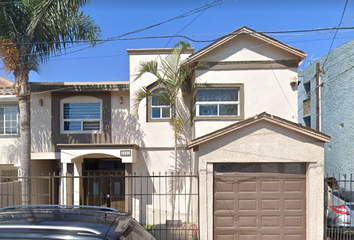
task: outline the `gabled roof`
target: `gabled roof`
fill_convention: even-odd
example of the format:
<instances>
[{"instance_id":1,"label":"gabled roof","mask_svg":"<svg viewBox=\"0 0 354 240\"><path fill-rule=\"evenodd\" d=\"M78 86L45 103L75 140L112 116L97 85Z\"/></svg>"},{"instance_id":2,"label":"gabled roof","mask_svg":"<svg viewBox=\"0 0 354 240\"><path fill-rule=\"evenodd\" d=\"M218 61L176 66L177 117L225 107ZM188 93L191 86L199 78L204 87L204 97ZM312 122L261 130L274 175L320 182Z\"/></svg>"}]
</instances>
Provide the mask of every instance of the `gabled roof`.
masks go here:
<instances>
[{"instance_id":1,"label":"gabled roof","mask_svg":"<svg viewBox=\"0 0 354 240\"><path fill-rule=\"evenodd\" d=\"M0 76L0 95L14 95L15 93L14 83L11 81L7 79Z\"/></svg>"},{"instance_id":2,"label":"gabled roof","mask_svg":"<svg viewBox=\"0 0 354 240\"><path fill-rule=\"evenodd\" d=\"M13 84L13 82L7 79L0 76L0 87L12 86Z\"/></svg>"},{"instance_id":3,"label":"gabled roof","mask_svg":"<svg viewBox=\"0 0 354 240\"><path fill-rule=\"evenodd\" d=\"M214 139L238 130L243 128L261 121L266 121L278 125L279 127L283 127L299 133L305 135L323 142L329 142L331 137L325 134L303 126L295 123L273 115L264 112L260 114L241 121L226 127L218 130L197 138L189 142L186 149L190 149L204 143Z\"/></svg>"},{"instance_id":4,"label":"gabled roof","mask_svg":"<svg viewBox=\"0 0 354 240\"><path fill-rule=\"evenodd\" d=\"M240 35L250 35L253 37L275 46L291 53L297 56L302 60L302 59L306 58L307 54L304 52L288 45L281 42L264 34L258 32L254 30L244 26L240 28L239 28L228 34L220 38L219 39L200 50L190 56L186 59L186 62L192 62L197 60L203 56L204 55L233 39Z\"/></svg>"}]
</instances>

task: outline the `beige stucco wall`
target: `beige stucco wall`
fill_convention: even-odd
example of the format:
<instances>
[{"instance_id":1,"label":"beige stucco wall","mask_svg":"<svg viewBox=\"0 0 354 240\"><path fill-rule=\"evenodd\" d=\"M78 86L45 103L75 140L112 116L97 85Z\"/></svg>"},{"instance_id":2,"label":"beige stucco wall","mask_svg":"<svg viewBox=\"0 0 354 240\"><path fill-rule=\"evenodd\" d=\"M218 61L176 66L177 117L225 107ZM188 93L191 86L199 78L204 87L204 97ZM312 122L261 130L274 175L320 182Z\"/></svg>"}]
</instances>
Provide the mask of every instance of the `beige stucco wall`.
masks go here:
<instances>
[{"instance_id":1,"label":"beige stucco wall","mask_svg":"<svg viewBox=\"0 0 354 240\"><path fill-rule=\"evenodd\" d=\"M306 178L306 215L307 239L316 240L323 240L323 185L324 143L296 132L275 125L267 122L259 122L234 132L212 140L200 145L197 154L199 159L200 185L200 227L201 239L213 239L213 163L245 163L249 162L254 163L274 162L283 163L298 162L308 163Z\"/></svg>"},{"instance_id":2,"label":"beige stucco wall","mask_svg":"<svg viewBox=\"0 0 354 240\"><path fill-rule=\"evenodd\" d=\"M113 144L126 144L135 143L139 142L140 137L137 122L130 114L129 109L130 104L129 91L119 92L111 92L111 136ZM124 101L120 103L122 99Z\"/></svg>"},{"instance_id":3,"label":"beige stucco wall","mask_svg":"<svg viewBox=\"0 0 354 240\"><path fill-rule=\"evenodd\" d=\"M38 155L40 155L45 153L49 153L53 151L51 144L51 110L52 112L51 105L51 93L33 93L31 96L31 123L32 153L42 153ZM57 110L60 111L60 109Z\"/></svg>"},{"instance_id":4,"label":"beige stucco wall","mask_svg":"<svg viewBox=\"0 0 354 240\"><path fill-rule=\"evenodd\" d=\"M288 120L290 121L297 122L298 116L298 86L290 86L291 79L297 79L297 68L277 69L271 69L232 70L197 70L195 76L195 83L204 84L244 84L244 102L243 106L244 118L247 118L263 112L267 112ZM299 58L290 53L271 45L249 36L238 36L237 38L202 56L200 60L206 62L213 62L218 61L222 62L235 61L264 61L297 59ZM236 121L203 121L197 120L194 125L195 131L194 130L195 137L199 137L235 122ZM273 67L270 63L269 68Z\"/></svg>"},{"instance_id":5,"label":"beige stucco wall","mask_svg":"<svg viewBox=\"0 0 354 240\"><path fill-rule=\"evenodd\" d=\"M209 52L202 57L204 61L214 62L221 61L251 61L258 60L281 59L293 59L294 55L279 48L271 44L265 42L261 40L257 39L251 35L238 35L235 39L228 42L220 46L216 49Z\"/></svg>"},{"instance_id":6,"label":"beige stucco wall","mask_svg":"<svg viewBox=\"0 0 354 240\"><path fill-rule=\"evenodd\" d=\"M142 86L148 86L156 81L156 79L153 75L149 74L144 74L140 79L135 79L141 63L148 61L155 61L155 60L159 62L167 56L167 53L159 54L158 55L159 49L155 49L157 50L148 52L144 50L141 50L141 55L130 54L130 107L130 111L133 116L137 118L137 124L134 126L136 130L138 130L140 135L142 136L141 141L141 147L152 147L156 148L163 147L174 147L174 139L173 130L170 121L160 122L146 122L146 101L144 100L141 102L138 108L136 108L135 101L136 97L136 93L140 90ZM191 54L183 54L181 58L182 60L188 57Z\"/></svg>"}]
</instances>

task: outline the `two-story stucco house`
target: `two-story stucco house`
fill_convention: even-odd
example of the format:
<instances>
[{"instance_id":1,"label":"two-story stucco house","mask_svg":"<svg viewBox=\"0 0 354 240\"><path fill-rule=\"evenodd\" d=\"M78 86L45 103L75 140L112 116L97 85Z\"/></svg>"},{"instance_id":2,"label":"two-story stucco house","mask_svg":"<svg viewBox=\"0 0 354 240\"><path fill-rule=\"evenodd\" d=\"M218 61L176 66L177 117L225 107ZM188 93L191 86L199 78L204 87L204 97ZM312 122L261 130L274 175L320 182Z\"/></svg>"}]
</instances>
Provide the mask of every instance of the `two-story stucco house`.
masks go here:
<instances>
[{"instance_id":1,"label":"two-story stucco house","mask_svg":"<svg viewBox=\"0 0 354 240\"><path fill-rule=\"evenodd\" d=\"M181 92L179 98L186 121L185 130L178 140L178 150L181 170L199 175L198 187L199 195L197 204L199 211L196 217L199 221L200 239L317 239L323 239L323 145L330 140L328 135L297 125L298 94L297 66L307 55L301 51L246 27L242 27L198 51L188 50L182 54L183 63L197 66L190 79L191 93ZM174 164L174 135L169 117L169 106L162 106L148 99L135 106L136 94L142 86L154 91L160 87L152 75L146 74L136 80L141 61L160 60L169 55L172 49L129 49L131 82L97 83L31 83L32 139L32 168L34 174L51 171L59 172L63 175L59 199L61 204L95 204L86 197L90 191L108 193L105 181L82 182L79 178L73 178L73 189L64 188L73 177L87 175L99 178L111 172L136 173L146 172L152 175L169 171ZM167 220L172 208L169 201L157 202L153 199L143 202L132 193L139 190L159 192L160 188L155 180L148 180L139 186L122 181L115 183L114 189L129 197L124 199L123 205L132 206L133 212L147 212L138 216L140 221L148 223L154 213L158 211L162 220ZM190 209L186 207L174 218L187 223ZM186 205L190 191L185 184L184 196L173 204ZM73 198L68 198L68 192L72 192Z\"/></svg>"},{"instance_id":2,"label":"two-story stucco house","mask_svg":"<svg viewBox=\"0 0 354 240\"><path fill-rule=\"evenodd\" d=\"M241 239L245 237L252 239L323 239L323 144L329 141L329 136L297 125L298 93L297 70L298 64L306 57L305 53L246 27L242 27L191 55L185 59L185 63L197 65L198 61L204 63L195 70L191 83L192 94L182 96L190 115L190 140L187 146L194 167L199 173L199 199L201 239ZM151 101L141 104L139 111L140 116L139 121L150 134L145 135L150 145L158 144L162 147L173 146L171 135L167 135L166 129L170 127L168 119L152 119L150 115L152 111ZM142 86L153 87L154 79L150 76L144 76L136 81L134 77L141 61L154 59L166 53L165 49L145 50L127 50L130 56L131 86L130 92L131 100L138 88Z\"/></svg>"}]
</instances>

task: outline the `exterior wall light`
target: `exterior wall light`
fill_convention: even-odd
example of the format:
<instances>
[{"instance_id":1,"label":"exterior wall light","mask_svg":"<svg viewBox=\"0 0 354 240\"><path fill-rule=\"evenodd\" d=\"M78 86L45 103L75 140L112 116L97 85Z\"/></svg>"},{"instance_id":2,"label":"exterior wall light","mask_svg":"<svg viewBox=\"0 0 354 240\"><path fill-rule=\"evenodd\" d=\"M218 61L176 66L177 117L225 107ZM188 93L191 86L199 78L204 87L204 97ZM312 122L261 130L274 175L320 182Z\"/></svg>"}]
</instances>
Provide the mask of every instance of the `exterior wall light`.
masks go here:
<instances>
[{"instance_id":1,"label":"exterior wall light","mask_svg":"<svg viewBox=\"0 0 354 240\"><path fill-rule=\"evenodd\" d=\"M121 96L119 100L120 104L123 104L123 97Z\"/></svg>"}]
</instances>

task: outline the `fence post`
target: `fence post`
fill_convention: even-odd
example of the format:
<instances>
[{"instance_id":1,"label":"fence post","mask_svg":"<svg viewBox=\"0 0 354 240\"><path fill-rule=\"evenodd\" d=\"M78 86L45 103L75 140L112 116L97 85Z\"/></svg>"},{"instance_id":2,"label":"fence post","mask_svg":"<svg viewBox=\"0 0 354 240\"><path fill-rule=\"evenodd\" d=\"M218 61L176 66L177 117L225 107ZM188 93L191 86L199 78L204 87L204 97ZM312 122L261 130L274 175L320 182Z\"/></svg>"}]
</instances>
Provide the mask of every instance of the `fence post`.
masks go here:
<instances>
[{"instance_id":1,"label":"fence post","mask_svg":"<svg viewBox=\"0 0 354 240\"><path fill-rule=\"evenodd\" d=\"M328 175L327 175L324 180L324 233L323 237L324 235L324 240L327 240L327 216L328 200Z\"/></svg>"}]
</instances>

